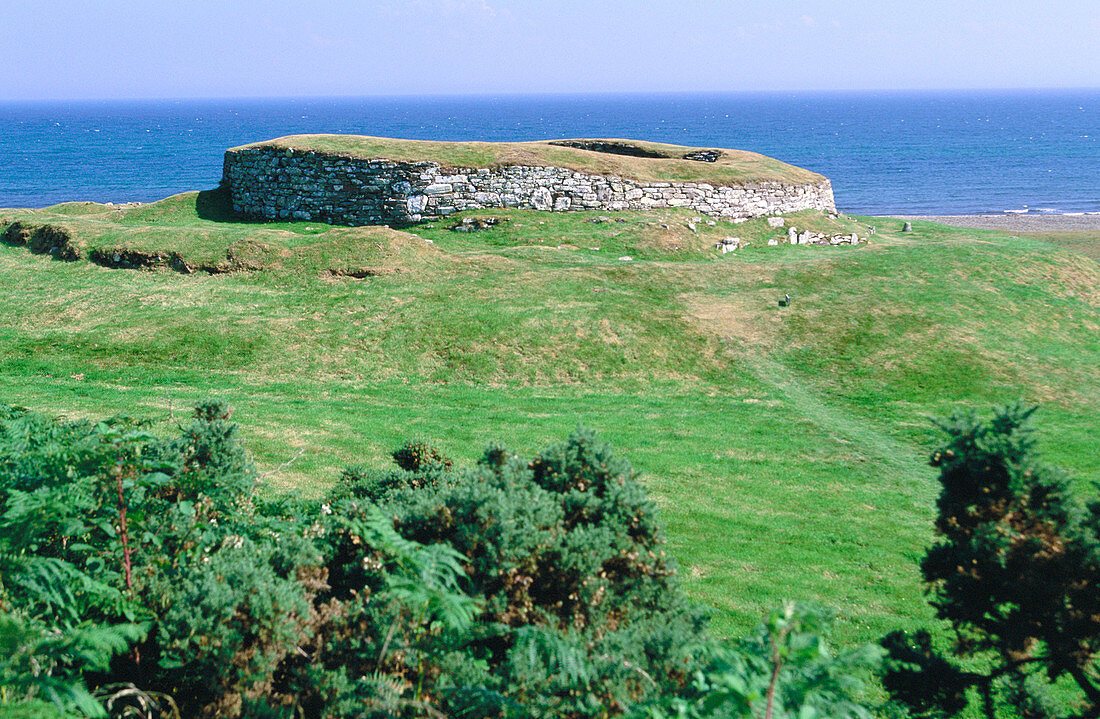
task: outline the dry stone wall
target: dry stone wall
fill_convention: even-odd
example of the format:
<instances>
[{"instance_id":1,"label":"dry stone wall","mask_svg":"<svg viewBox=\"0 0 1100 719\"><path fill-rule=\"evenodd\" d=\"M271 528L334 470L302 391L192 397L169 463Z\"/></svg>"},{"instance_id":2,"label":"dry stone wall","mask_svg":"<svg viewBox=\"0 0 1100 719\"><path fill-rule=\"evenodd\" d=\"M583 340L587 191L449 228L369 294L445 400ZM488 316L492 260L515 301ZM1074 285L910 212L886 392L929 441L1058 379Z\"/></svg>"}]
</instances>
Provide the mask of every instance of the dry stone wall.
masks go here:
<instances>
[{"instance_id":1,"label":"dry stone wall","mask_svg":"<svg viewBox=\"0 0 1100 719\"><path fill-rule=\"evenodd\" d=\"M433 162L400 162L260 146L230 150L225 155L223 181L230 190L234 209L246 215L270 219L298 219L350 225L378 224L403 225L446 216L462 210L510 207L550 211L602 210L607 211L661 207L685 207L712 217L744 218L814 209L835 212L833 193L828 179L812 184L761 182L730 186L693 183L642 182L610 175L593 175L556 167L518 166L448 169Z\"/></svg>"}]
</instances>

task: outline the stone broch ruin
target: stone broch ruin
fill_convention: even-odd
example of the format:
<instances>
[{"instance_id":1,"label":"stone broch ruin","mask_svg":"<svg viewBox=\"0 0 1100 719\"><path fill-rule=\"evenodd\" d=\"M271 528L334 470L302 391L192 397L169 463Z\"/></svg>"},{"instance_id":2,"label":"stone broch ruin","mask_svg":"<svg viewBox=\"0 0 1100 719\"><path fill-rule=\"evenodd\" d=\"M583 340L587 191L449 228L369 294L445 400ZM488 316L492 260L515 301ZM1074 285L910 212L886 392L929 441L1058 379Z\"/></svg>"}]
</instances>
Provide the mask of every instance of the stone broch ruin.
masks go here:
<instances>
[{"instance_id":1,"label":"stone broch ruin","mask_svg":"<svg viewBox=\"0 0 1100 719\"><path fill-rule=\"evenodd\" d=\"M537 165L449 168L432 161L399 161L261 144L231 149L225 154L223 182L229 189L235 211L258 218L309 220L348 225L405 225L442 217L464 210L510 207L546 211L615 210L684 207L711 217L737 219L789 213L810 208L835 213L835 203L829 179L797 184L769 180L732 184L641 181L617 175L591 174L561 167ZM562 141L551 144L613 154L635 154L633 146L611 141ZM713 163L721 150L700 150L678 158Z\"/></svg>"}]
</instances>

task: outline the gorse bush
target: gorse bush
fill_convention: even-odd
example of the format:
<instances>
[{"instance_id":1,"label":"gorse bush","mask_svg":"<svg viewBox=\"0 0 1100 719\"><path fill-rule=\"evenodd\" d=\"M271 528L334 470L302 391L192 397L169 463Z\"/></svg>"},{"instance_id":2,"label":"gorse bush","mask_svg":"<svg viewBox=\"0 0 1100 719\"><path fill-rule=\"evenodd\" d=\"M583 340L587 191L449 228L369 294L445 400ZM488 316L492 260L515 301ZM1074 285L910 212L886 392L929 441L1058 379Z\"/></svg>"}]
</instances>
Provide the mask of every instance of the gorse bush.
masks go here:
<instances>
[{"instance_id":1,"label":"gorse bush","mask_svg":"<svg viewBox=\"0 0 1100 719\"><path fill-rule=\"evenodd\" d=\"M698 644L703 621L687 603L663 550L652 507L627 463L615 458L590 432L577 431L567 442L552 446L529 462L512 456L497 462L482 462L477 468L390 493L383 507L402 535L429 546L444 542L465 556L465 589L480 607L478 634L466 648L486 674L483 687L500 695L494 701L517 715L591 716L612 707L625 707L655 692L672 690L684 681L693 665L690 647Z\"/></svg>"},{"instance_id":2,"label":"gorse bush","mask_svg":"<svg viewBox=\"0 0 1100 719\"><path fill-rule=\"evenodd\" d=\"M1068 706L1081 717L1100 717L1100 677L1096 668L1100 649L1100 500L1083 506L1072 494L1065 474L1039 461L1029 420L1035 409L1016 404L996 411L990 420L982 420L969 413L958 413L940 423L949 440L931 456L931 464L939 470L942 489L938 502L937 544L930 548L920 565L938 618L948 623L956 640L949 654L969 661L965 666L936 651L929 632L892 633L882 641L891 656L885 683L895 698L920 715L955 715L975 696L987 716L1001 715L1008 706L1027 718L1061 714L1049 690L1060 680L1059 692L1076 694Z\"/></svg>"},{"instance_id":3,"label":"gorse bush","mask_svg":"<svg viewBox=\"0 0 1100 719\"><path fill-rule=\"evenodd\" d=\"M433 467L437 467L448 472L453 468L452 460L440 452L437 448L422 440L416 440L405 444L393 452L392 456L397 465L406 471L417 472Z\"/></svg>"},{"instance_id":4,"label":"gorse bush","mask_svg":"<svg viewBox=\"0 0 1100 719\"><path fill-rule=\"evenodd\" d=\"M12 407L0 410L0 711L90 716L177 717L507 717L714 716L718 705L753 714L762 706L757 687L770 684L767 707L792 716L811 706L822 716L855 715L854 683L841 680L865 667L843 655L833 659L813 641L816 614L785 615L781 639L721 648L706 638L702 615L686 601L664 547L654 508L627 464L585 429L527 460L496 444L471 468L460 470L425 442L410 443L393 454L403 469L347 468L324 501L264 500L256 496L257 473L243 450L225 403L200 404L175 437L159 438L140 422L121 416L97 423L58 421ZM730 682L745 684L745 695L731 704Z\"/></svg>"},{"instance_id":5,"label":"gorse bush","mask_svg":"<svg viewBox=\"0 0 1100 719\"><path fill-rule=\"evenodd\" d=\"M372 639L360 634L340 638L329 647L346 672L379 670L413 688L413 701L428 701L446 713L480 716L598 716L621 713L648 696L681 687L695 663L689 648L699 644L703 620L687 603L663 552L652 509L627 463L617 460L590 432L580 431L527 462L497 447L491 460L463 472L448 472L439 461L424 462L417 471L383 473L348 468L328 499L332 511L350 522L374 507L358 498L374 500L400 536L423 547L445 547L461 556L461 580L456 585L474 608L473 623L458 636L450 631L448 593L413 601L408 593L381 624L379 604L363 605L364 621L377 626ZM364 555L356 533L334 532L325 537L332 543L329 582L335 593L374 592L394 598L393 582L384 582L385 557ZM547 482L552 472L574 474L571 483ZM386 643L397 640L403 649L387 656ZM417 586L447 588L442 582L421 580ZM439 457L428 448L423 456Z\"/></svg>"}]
</instances>

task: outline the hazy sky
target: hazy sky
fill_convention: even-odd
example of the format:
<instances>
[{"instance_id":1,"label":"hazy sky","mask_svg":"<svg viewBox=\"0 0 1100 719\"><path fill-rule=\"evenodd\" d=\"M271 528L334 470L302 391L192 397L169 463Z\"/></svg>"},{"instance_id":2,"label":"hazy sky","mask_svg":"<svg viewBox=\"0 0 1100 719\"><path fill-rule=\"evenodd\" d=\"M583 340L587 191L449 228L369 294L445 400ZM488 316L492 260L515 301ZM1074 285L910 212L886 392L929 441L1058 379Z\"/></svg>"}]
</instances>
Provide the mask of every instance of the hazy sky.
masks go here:
<instances>
[{"instance_id":1,"label":"hazy sky","mask_svg":"<svg viewBox=\"0 0 1100 719\"><path fill-rule=\"evenodd\" d=\"M1064 87L1100 87L1100 0L939 0L793 0L770 2L731 0L649 0L645 3L610 0L329 0L317 3L259 0L5 0L0 3L0 100L95 98L494 93Z\"/></svg>"}]
</instances>

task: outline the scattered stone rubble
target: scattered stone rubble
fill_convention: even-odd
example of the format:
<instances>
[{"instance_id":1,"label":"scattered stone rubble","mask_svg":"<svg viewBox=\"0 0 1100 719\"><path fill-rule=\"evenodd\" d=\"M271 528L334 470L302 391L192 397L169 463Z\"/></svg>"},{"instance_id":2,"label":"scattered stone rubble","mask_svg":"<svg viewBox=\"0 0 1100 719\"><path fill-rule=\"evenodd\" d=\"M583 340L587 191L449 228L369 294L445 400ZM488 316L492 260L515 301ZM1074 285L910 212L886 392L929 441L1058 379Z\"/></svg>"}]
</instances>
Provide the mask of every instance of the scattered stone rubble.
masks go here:
<instances>
[{"instance_id":1,"label":"scattered stone rubble","mask_svg":"<svg viewBox=\"0 0 1100 719\"><path fill-rule=\"evenodd\" d=\"M510 207L559 212L589 210L613 211L673 207L685 207L712 218L740 219L788 213L808 209L836 212L830 181L791 185L773 181L730 186L701 183L643 182L611 175L592 175L558 167L518 166L449 169L432 162L400 162L263 146L254 146L226 151L222 181L228 186L234 209L246 215L270 219L314 220L347 225L381 224L402 225L437 219L464 210Z\"/></svg>"},{"instance_id":2,"label":"scattered stone rubble","mask_svg":"<svg viewBox=\"0 0 1100 719\"><path fill-rule=\"evenodd\" d=\"M838 245L845 244L856 245L860 242L866 242L866 238L860 238L857 233L846 234L842 233L828 235L807 230L799 232L797 227L792 226L788 230L787 236L789 244L810 245Z\"/></svg>"},{"instance_id":3,"label":"scattered stone rubble","mask_svg":"<svg viewBox=\"0 0 1100 719\"><path fill-rule=\"evenodd\" d=\"M508 222L509 218L490 216L485 217L467 217L449 228L456 232L475 232L485 230L500 224Z\"/></svg>"},{"instance_id":4,"label":"scattered stone rubble","mask_svg":"<svg viewBox=\"0 0 1100 719\"><path fill-rule=\"evenodd\" d=\"M722 254L737 250L739 248L744 244L740 238L736 237L727 237L716 242L715 247L720 250Z\"/></svg>"},{"instance_id":5,"label":"scattered stone rubble","mask_svg":"<svg viewBox=\"0 0 1100 719\"><path fill-rule=\"evenodd\" d=\"M827 234L815 232L809 230L801 231L795 226L790 226L787 232L787 239L790 244L807 245L857 245L862 242L866 243L868 239L859 237L857 233L841 233ZM749 244L739 238L735 237L726 237L714 243L715 248L723 254L734 251ZM768 225L773 228L785 226L785 218L778 216L767 218ZM776 246L780 244L780 240L777 236L767 239L767 246Z\"/></svg>"}]
</instances>

